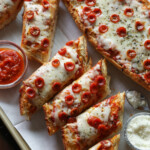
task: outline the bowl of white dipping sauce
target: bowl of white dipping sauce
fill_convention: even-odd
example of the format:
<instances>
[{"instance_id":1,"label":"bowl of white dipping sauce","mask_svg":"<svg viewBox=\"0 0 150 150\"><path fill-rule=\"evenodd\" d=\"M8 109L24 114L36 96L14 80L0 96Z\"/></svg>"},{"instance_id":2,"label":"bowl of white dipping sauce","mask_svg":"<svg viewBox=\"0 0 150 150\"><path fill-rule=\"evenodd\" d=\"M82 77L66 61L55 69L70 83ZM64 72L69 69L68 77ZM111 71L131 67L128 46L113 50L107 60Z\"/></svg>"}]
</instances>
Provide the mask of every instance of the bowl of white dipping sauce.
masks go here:
<instances>
[{"instance_id":1,"label":"bowl of white dipping sauce","mask_svg":"<svg viewBox=\"0 0 150 150\"><path fill-rule=\"evenodd\" d=\"M134 115L130 118L129 119L126 124L125 127L124 133L126 142L127 142L130 147L135 150L150 150L150 113L142 112L143 113L139 113Z\"/></svg>"}]
</instances>

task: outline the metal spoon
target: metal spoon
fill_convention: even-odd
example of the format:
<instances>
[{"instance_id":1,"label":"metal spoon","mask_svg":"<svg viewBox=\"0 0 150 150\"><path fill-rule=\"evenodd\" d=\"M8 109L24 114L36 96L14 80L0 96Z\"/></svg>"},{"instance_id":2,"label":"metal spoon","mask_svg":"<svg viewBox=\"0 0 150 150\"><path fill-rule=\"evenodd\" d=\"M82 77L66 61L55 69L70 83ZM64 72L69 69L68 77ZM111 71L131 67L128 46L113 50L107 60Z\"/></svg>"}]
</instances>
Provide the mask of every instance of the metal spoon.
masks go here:
<instances>
[{"instance_id":1,"label":"metal spoon","mask_svg":"<svg viewBox=\"0 0 150 150\"><path fill-rule=\"evenodd\" d=\"M145 105L143 106L139 106L141 107L134 108L133 104L131 103L127 96L128 91L129 92L136 91L134 90L127 90L126 93L126 98L129 104L135 109L143 110L148 111L150 111L150 101L141 93L137 91L136 92L140 93L140 100L145 102Z\"/></svg>"}]
</instances>

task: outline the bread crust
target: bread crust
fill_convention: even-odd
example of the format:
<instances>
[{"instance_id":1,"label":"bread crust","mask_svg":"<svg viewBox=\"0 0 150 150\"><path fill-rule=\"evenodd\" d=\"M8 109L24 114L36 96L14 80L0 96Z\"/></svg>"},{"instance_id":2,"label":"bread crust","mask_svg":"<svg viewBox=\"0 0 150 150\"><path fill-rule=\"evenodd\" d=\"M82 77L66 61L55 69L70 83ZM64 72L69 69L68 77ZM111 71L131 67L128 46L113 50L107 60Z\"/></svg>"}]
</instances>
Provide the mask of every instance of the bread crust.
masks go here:
<instances>
[{"instance_id":1,"label":"bread crust","mask_svg":"<svg viewBox=\"0 0 150 150\"><path fill-rule=\"evenodd\" d=\"M33 59L43 64L44 63L49 61L52 49L53 43L55 32L57 22L58 10L59 4L59 0L48 0L50 4L50 12L48 12L52 15L51 16L49 20L50 23L49 28L47 32L50 32L49 36L48 34L49 43L50 43L46 51L44 52L43 52L39 50L34 50L31 46L27 46L24 42L25 33L26 25L27 22L26 21L25 15L26 7L24 3L24 5L25 9L23 18L23 22L22 39L21 46L24 50L28 56L29 59ZM41 3L40 0L39 3Z\"/></svg>"},{"instance_id":2,"label":"bread crust","mask_svg":"<svg viewBox=\"0 0 150 150\"><path fill-rule=\"evenodd\" d=\"M14 3L16 4L12 6L2 12L0 12L0 29L4 28L4 27L14 20L15 20L17 15L21 9L23 4L23 1L22 0L18 0Z\"/></svg>"},{"instance_id":3,"label":"bread crust","mask_svg":"<svg viewBox=\"0 0 150 150\"><path fill-rule=\"evenodd\" d=\"M138 74L132 72L126 68L125 68L120 65L115 61L111 58L107 56L106 55L104 51L104 49L98 49L97 47L98 45L95 34L90 30L85 28L82 22L81 21L80 16L78 14L77 10L73 8L73 6L70 0L62 0L70 13L75 21L75 22L80 30L84 33L88 40L98 52L110 62L121 71L127 76L131 78L134 81L143 87L147 90L150 91L150 85L143 79L139 76L138 75ZM146 1L148 0L143 0L141 1L145 6L147 3L149 4L149 2ZM148 7L149 5L147 5L147 6Z\"/></svg>"},{"instance_id":4,"label":"bread crust","mask_svg":"<svg viewBox=\"0 0 150 150\"><path fill-rule=\"evenodd\" d=\"M112 145L109 147L107 147L107 150L118 150L120 138L120 134L119 134L117 135L116 135L113 137L109 139L108 139L111 143ZM104 141L100 141L100 142L89 149L90 150L99 150L99 146L101 149L100 145L101 147L101 142L102 142Z\"/></svg>"},{"instance_id":5,"label":"bread crust","mask_svg":"<svg viewBox=\"0 0 150 150\"><path fill-rule=\"evenodd\" d=\"M30 119L31 115L36 112L36 111L41 108L36 108L34 104L30 102L31 101L26 98L25 85L22 85L21 88L19 103L20 103L20 111L21 115L27 116L25 117L28 119ZM79 37L78 41L81 41L78 43L78 47L77 50L76 50L83 65L83 73L87 71L90 66L91 68L91 60L89 64L88 59L87 44L85 37L84 36L80 36L82 37ZM35 73L33 73L27 80L34 76ZM65 83L65 87L66 86L72 81L67 82L69 83ZM71 80L74 80L77 78L75 76L74 79ZM44 65L48 64L46 63L44 64L42 65ZM45 101L45 100L46 99L42 100Z\"/></svg>"},{"instance_id":6,"label":"bread crust","mask_svg":"<svg viewBox=\"0 0 150 150\"><path fill-rule=\"evenodd\" d=\"M78 128L75 123L73 124L69 124L69 123L62 128L62 136L65 149L66 150L83 150L88 148L95 144L99 141L104 140L110 138L120 131L122 127L123 123L124 104L125 102L125 94L124 92L122 93L118 93L115 97L113 101L119 102L120 110L118 115L119 117L120 125L119 123L117 129L112 132L109 136L104 138L104 139L97 137L91 137L89 142L89 138L87 143L82 141L82 142L81 144L80 137L78 134L78 130L77 130Z\"/></svg>"},{"instance_id":7,"label":"bread crust","mask_svg":"<svg viewBox=\"0 0 150 150\"><path fill-rule=\"evenodd\" d=\"M52 120L51 122L49 115L52 114L53 109L53 105L50 103L46 103L43 107L45 114L45 119L49 135L51 135L58 131L60 128L60 126L55 126L55 122L54 124ZM103 96L98 100L96 100L96 102L101 101L107 96L109 95L111 91L110 90L109 84L110 82L110 76L108 76L107 71L106 61L105 60L101 60L97 63L101 64L101 72L104 78L105 78L106 84L103 91L102 92ZM85 110L88 106L89 108L91 104L92 106L92 103L88 105L89 106L85 105L82 107L82 111L80 107L77 109L79 109L79 113L78 115ZM56 101L57 99L57 98L59 95L59 94L63 93L63 91L59 93L56 97ZM69 88L73 85L72 84L67 87ZM80 78L76 80L76 81L80 80ZM55 102L55 97L54 100ZM81 77L82 79L82 76Z\"/></svg>"}]
</instances>

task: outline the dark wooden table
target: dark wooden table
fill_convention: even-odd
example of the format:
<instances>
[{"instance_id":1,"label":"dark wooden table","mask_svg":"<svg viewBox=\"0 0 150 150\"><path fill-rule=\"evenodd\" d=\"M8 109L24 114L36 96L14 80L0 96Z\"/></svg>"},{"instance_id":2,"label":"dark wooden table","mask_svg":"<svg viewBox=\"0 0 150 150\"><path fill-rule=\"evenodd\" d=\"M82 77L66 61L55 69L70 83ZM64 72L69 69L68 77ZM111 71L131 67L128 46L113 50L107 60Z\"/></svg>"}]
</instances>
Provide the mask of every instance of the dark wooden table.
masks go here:
<instances>
[{"instance_id":1,"label":"dark wooden table","mask_svg":"<svg viewBox=\"0 0 150 150\"><path fill-rule=\"evenodd\" d=\"M20 150L19 146L17 144L7 129L1 119L0 120L0 150Z\"/></svg>"}]
</instances>

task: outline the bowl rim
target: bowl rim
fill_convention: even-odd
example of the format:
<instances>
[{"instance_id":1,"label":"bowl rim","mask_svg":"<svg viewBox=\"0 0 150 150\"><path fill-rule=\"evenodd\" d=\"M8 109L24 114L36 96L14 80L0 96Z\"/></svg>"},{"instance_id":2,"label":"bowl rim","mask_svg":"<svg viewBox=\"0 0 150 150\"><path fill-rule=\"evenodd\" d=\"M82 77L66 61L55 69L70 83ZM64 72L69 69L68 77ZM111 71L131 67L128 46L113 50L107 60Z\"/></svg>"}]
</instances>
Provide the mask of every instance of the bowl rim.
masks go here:
<instances>
[{"instance_id":1,"label":"bowl rim","mask_svg":"<svg viewBox=\"0 0 150 150\"><path fill-rule=\"evenodd\" d=\"M135 150L146 150L144 149L140 149L133 145L128 138L127 133L127 128L130 122L135 118L142 115L146 115L150 116L150 112L140 112L138 113L137 113L130 117L125 124L124 131L124 137L126 142L129 146L131 148ZM150 149L146 149L149 150L150 150Z\"/></svg>"},{"instance_id":2,"label":"bowl rim","mask_svg":"<svg viewBox=\"0 0 150 150\"><path fill-rule=\"evenodd\" d=\"M16 80L13 82L8 84L4 84L2 85L1 83L0 88L1 89L6 89L11 88L15 86L20 83L24 76L26 72L28 65L28 60L27 56L22 48L15 43L11 41L7 40L0 40L0 46L3 45L10 45L14 47L19 51L21 52L23 58L24 64L24 70L20 77ZM12 49L13 51L13 48ZM15 49L14 50L15 52Z\"/></svg>"}]
</instances>

